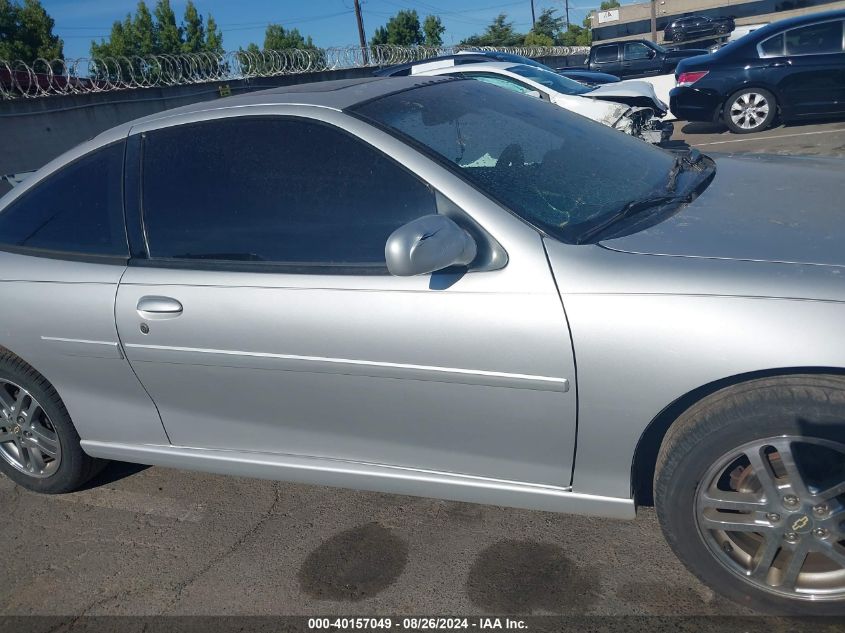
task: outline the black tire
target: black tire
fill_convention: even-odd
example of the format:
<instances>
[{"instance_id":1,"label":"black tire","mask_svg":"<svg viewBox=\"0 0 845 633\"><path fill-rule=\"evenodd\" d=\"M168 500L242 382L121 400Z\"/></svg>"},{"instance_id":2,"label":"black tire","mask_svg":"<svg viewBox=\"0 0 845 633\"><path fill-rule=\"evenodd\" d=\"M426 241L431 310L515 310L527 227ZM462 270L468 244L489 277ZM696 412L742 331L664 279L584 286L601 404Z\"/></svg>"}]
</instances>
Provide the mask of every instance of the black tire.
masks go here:
<instances>
[{"instance_id":1,"label":"black tire","mask_svg":"<svg viewBox=\"0 0 845 633\"><path fill-rule=\"evenodd\" d=\"M53 427L61 448L61 459L55 472L46 477L38 478L21 471L0 455L0 471L17 484L32 491L48 494L54 494L70 492L79 488L101 471L108 461L91 458L81 450L79 436L63 403L57 392L49 382L29 365L12 353L0 349L0 377L24 388L38 401Z\"/></svg>"},{"instance_id":2,"label":"black tire","mask_svg":"<svg viewBox=\"0 0 845 633\"><path fill-rule=\"evenodd\" d=\"M725 102L722 117L724 123L732 133L743 134L759 132L766 130L773 124L777 115L777 109L778 107L776 97L770 92L764 89L758 88L744 88L731 95ZM753 99L754 94L765 100L765 104L767 108L766 116L754 117L755 123L752 127L744 127L736 123L732 116L732 111L737 101L743 98L748 99Z\"/></svg>"},{"instance_id":3,"label":"black tire","mask_svg":"<svg viewBox=\"0 0 845 633\"><path fill-rule=\"evenodd\" d=\"M816 375L798 375L754 380L719 391L696 404L678 418L665 437L658 455L654 487L655 506L665 538L676 554L692 573L717 592L744 606L766 613L806 615L845 615L845 594L835 600L816 601L774 594L741 577L741 572L729 570L707 545L697 519L697 492L706 475L725 455L750 442L785 435L797 435L845 444L845 377ZM837 469L845 462L834 460ZM788 510L782 510L784 517L788 517ZM845 501L845 494L838 501Z\"/></svg>"}]
</instances>

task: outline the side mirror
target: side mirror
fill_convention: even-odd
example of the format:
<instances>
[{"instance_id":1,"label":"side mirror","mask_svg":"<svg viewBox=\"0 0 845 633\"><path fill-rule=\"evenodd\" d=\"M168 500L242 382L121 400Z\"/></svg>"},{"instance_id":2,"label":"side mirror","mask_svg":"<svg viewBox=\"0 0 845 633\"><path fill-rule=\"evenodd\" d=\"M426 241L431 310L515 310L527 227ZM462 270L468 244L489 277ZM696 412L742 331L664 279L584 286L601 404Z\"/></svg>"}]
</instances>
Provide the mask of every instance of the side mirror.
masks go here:
<instances>
[{"instance_id":1,"label":"side mirror","mask_svg":"<svg viewBox=\"0 0 845 633\"><path fill-rule=\"evenodd\" d=\"M657 53L656 52L655 50L651 49L649 49L648 54L649 59L651 59L655 57Z\"/></svg>"},{"instance_id":2,"label":"side mirror","mask_svg":"<svg viewBox=\"0 0 845 633\"><path fill-rule=\"evenodd\" d=\"M385 255L388 269L391 274L397 276L410 276L435 272L453 266L469 265L475 258L477 253L477 246L474 239L451 219L444 215L426 215L397 228L388 238L385 248Z\"/></svg>"}]
</instances>

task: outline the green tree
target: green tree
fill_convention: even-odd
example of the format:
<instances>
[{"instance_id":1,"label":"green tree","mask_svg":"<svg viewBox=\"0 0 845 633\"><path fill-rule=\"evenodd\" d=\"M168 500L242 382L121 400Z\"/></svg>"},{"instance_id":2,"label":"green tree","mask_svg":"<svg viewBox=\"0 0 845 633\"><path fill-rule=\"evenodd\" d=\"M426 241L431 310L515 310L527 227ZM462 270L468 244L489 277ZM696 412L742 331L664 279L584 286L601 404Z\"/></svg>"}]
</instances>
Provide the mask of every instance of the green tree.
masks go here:
<instances>
[{"instance_id":1,"label":"green tree","mask_svg":"<svg viewBox=\"0 0 845 633\"><path fill-rule=\"evenodd\" d=\"M296 27L289 30L278 24L270 24L266 27L263 47L263 51L280 51L293 49L308 50L314 62L314 67L319 67L321 62L325 60L323 51L314 45L311 36L303 36ZM275 64L276 62L272 55L262 55L262 49L256 43L250 43L244 51L255 56L248 60L250 71L258 75L267 74L273 74L279 71Z\"/></svg>"},{"instance_id":2,"label":"green tree","mask_svg":"<svg viewBox=\"0 0 845 633\"><path fill-rule=\"evenodd\" d=\"M155 26L153 22L152 14L144 1L140 0L138 3L135 16L132 23L132 32L135 39L135 53L142 56L147 56L157 52Z\"/></svg>"},{"instance_id":3,"label":"green tree","mask_svg":"<svg viewBox=\"0 0 845 633\"><path fill-rule=\"evenodd\" d=\"M39 0L24 0L22 5L14 0L0 0L0 59L13 60L21 60L31 62L38 58L50 60L63 58L63 41L53 33L54 21L44 9Z\"/></svg>"},{"instance_id":4,"label":"green tree","mask_svg":"<svg viewBox=\"0 0 845 633\"><path fill-rule=\"evenodd\" d=\"M588 28L574 24L570 24L569 28L566 32L561 33L557 41L558 44L564 46L590 46L591 42L591 30Z\"/></svg>"},{"instance_id":5,"label":"green tree","mask_svg":"<svg viewBox=\"0 0 845 633\"><path fill-rule=\"evenodd\" d=\"M188 0L186 7L183 21L184 39L182 47L183 52L188 53L198 53L203 51L205 42L205 30L202 17L191 0Z\"/></svg>"},{"instance_id":6,"label":"green tree","mask_svg":"<svg viewBox=\"0 0 845 633\"><path fill-rule=\"evenodd\" d=\"M266 28L263 49L268 50L305 49L315 49L311 36L304 37L297 28L286 30L282 25L270 23Z\"/></svg>"},{"instance_id":7,"label":"green tree","mask_svg":"<svg viewBox=\"0 0 845 633\"><path fill-rule=\"evenodd\" d=\"M97 64L95 73L112 78L119 76L127 78L142 72L148 67L135 58L158 54L198 53L206 51L218 53L223 52L222 33L210 14L207 28L192 1L187 3L183 24L177 26L175 15L169 0L158 0L152 13L143 0L140 0L134 15L129 14L122 20L113 23L108 40L90 43L91 56L96 59L110 58L110 62ZM216 72L220 68L209 68L205 65L196 69L199 75Z\"/></svg>"},{"instance_id":8,"label":"green tree","mask_svg":"<svg viewBox=\"0 0 845 633\"><path fill-rule=\"evenodd\" d=\"M370 41L370 45L373 46L387 44L387 39L388 37L386 28L384 26L380 26L375 29L372 37Z\"/></svg>"},{"instance_id":9,"label":"green tree","mask_svg":"<svg viewBox=\"0 0 845 633\"><path fill-rule=\"evenodd\" d=\"M213 17L209 12L206 31L205 51L218 54L223 53L223 38L222 33Z\"/></svg>"},{"instance_id":10,"label":"green tree","mask_svg":"<svg viewBox=\"0 0 845 633\"><path fill-rule=\"evenodd\" d=\"M538 33L531 31L526 36L524 42L525 46L554 46L555 42L551 37L543 33Z\"/></svg>"},{"instance_id":11,"label":"green tree","mask_svg":"<svg viewBox=\"0 0 845 633\"><path fill-rule=\"evenodd\" d=\"M207 28L192 2L187 3L183 24L177 26L176 17L169 0L157 0L154 10L152 14L143 0L138 3L136 13L127 15L123 21L113 23L108 40L91 43L91 56L95 58L145 56L153 54L179 54L185 52L223 52L222 33L210 14Z\"/></svg>"},{"instance_id":12,"label":"green tree","mask_svg":"<svg viewBox=\"0 0 845 633\"><path fill-rule=\"evenodd\" d=\"M556 17L556 9L548 8L543 10L535 22L530 33L545 36L553 42L557 40L564 26L565 20L563 17Z\"/></svg>"},{"instance_id":13,"label":"green tree","mask_svg":"<svg viewBox=\"0 0 845 633\"><path fill-rule=\"evenodd\" d=\"M115 21L112 25L108 41L101 39L100 43L92 41L90 48L91 57L98 58L125 56L136 55L136 41L134 35L133 23L131 14L128 14L123 21Z\"/></svg>"},{"instance_id":14,"label":"green tree","mask_svg":"<svg viewBox=\"0 0 845 633\"><path fill-rule=\"evenodd\" d=\"M428 15L425 19L422 27L424 34L424 41L427 46L440 46L444 43L442 37L445 31L445 27L443 26L440 17L433 15Z\"/></svg>"},{"instance_id":15,"label":"green tree","mask_svg":"<svg viewBox=\"0 0 845 633\"><path fill-rule=\"evenodd\" d=\"M619 0L603 0L600 5L600 11L605 11L617 8L621 6Z\"/></svg>"},{"instance_id":16,"label":"green tree","mask_svg":"<svg viewBox=\"0 0 845 633\"><path fill-rule=\"evenodd\" d=\"M421 45L425 43L424 34L416 10L400 10L396 15L390 18L385 26L377 28L371 40L371 45L389 44L394 45Z\"/></svg>"},{"instance_id":17,"label":"green tree","mask_svg":"<svg viewBox=\"0 0 845 633\"><path fill-rule=\"evenodd\" d=\"M154 9L155 25L156 53L177 54L181 52L182 44L182 33L180 27L177 26L175 14L170 4L170 0L158 0Z\"/></svg>"},{"instance_id":18,"label":"green tree","mask_svg":"<svg viewBox=\"0 0 845 633\"><path fill-rule=\"evenodd\" d=\"M508 22L506 14L498 14L491 24L487 26L483 34L471 36L462 41L461 44L472 46L496 46L500 47L517 46L522 45L525 39L525 35L514 30L513 22Z\"/></svg>"}]
</instances>

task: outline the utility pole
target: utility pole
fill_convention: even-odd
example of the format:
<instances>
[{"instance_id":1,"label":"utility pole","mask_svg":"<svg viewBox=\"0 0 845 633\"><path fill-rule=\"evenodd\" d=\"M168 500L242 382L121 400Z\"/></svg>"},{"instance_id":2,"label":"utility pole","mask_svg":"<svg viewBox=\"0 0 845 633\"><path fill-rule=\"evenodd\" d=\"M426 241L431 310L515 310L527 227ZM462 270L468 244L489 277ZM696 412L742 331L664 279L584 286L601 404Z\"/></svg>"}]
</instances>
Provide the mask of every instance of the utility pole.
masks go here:
<instances>
[{"instance_id":1,"label":"utility pole","mask_svg":"<svg viewBox=\"0 0 845 633\"><path fill-rule=\"evenodd\" d=\"M651 0L650 4L651 18L651 38L654 43L657 43L656 17L656 0Z\"/></svg>"},{"instance_id":2,"label":"utility pole","mask_svg":"<svg viewBox=\"0 0 845 633\"><path fill-rule=\"evenodd\" d=\"M569 12L569 0L565 0L565 16L567 33L569 30L570 25Z\"/></svg>"},{"instance_id":3,"label":"utility pole","mask_svg":"<svg viewBox=\"0 0 845 633\"><path fill-rule=\"evenodd\" d=\"M535 13L534 0L531 0L530 4L531 4L532 25L532 29L535 24L536 20L535 17Z\"/></svg>"},{"instance_id":4,"label":"utility pole","mask_svg":"<svg viewBox=\"0 0 845 633\"><path fill-rule=\"evenodd\" d=\"M365 66L369 64L368 60L366 39L365 35L362 15L360 7L359 0L354 0L354 8L356 16L360 45L362 50L363 62ZM652 7L653 5L653 0L652 1Z\"/></svg>"}]
</instances>

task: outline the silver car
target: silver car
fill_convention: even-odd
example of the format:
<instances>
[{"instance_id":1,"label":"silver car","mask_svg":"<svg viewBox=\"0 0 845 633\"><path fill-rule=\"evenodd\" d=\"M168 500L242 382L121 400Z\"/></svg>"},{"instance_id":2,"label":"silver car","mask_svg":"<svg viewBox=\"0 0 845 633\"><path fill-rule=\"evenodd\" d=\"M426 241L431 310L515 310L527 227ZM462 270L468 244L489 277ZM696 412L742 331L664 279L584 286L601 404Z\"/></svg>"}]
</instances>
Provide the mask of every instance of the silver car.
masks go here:
<instances>
[{"instance_id":1,"label":"silver car","mask_svg":"<svg viewBox=\"0 0 845 633\"><path fill-rule=\"evenodd\" d=\"M755 609L816 614L845 614L845 266L842 163L813 160L709 158L696 152L672 154L551 105L472 80L404 77L333 82L253 93L160 113L110 130L43 167L0 200L0 470L30 490L56 494L76 489L112 460L633 520L638 505L654 503L669 544L692 571L717 591Z\"/></svg>"}]
</instances>

